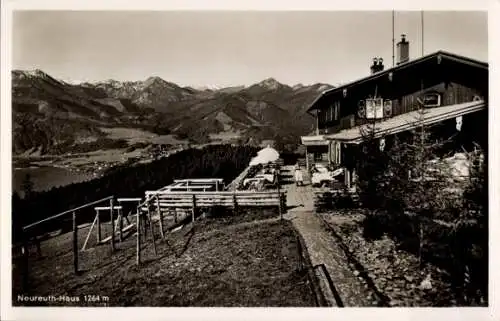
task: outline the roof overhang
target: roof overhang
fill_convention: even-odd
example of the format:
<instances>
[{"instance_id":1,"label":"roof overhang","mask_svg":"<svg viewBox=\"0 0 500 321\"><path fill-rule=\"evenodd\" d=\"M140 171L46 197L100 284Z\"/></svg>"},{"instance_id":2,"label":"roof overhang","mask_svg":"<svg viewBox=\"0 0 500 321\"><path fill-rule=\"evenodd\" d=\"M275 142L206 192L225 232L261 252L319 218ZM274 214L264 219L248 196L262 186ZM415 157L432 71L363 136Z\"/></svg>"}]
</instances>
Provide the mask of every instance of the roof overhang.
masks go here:
<instances>
[{"instance_id":1,"label":"roof overhang","mask_svg":"<svg viewBox=\"0 0 500 321\"><path fill-rule=\"evenodd\" d=\"M321 135L317 135L315 136L302 136L301 139L302 145L309 146L325 146L329 144L328 140L325 139L325 136Z\"/></svg>"},{"instance_id":2,"label":"roof overhang","mask_svg":"<svg viewBox=\"0 0 500 321\"><path fill-rule=\"evenodd\" d=\"M319 109L321 103L326 95L335 95L338 93L342 93L343 90L353 86L357 86L364 83L373 81L388 76L389 73L396 73L419 64L427 62L431 62L435 59L442 60L442 59L465 65L484 70L488 70L488 63L444 51L438 51L422 57L421 57L382 71L356 80L334 88L324 91L319 95L316 98L307 108L307 112L310 113L314 110Z\"/></svg>"},{"instance_id":3,"label":"roof overhang","mask_svg":"<svg viewBox=\"0 0 500 321\"><path fill-rule=\"evenodd\" d=\"M384 136L391 135L414 129L422 125L427 126L443 121L486 109L486 105L484 101L475 101L465 103L440 107L426 109L422 119L418 111L414 111L396 116L382 121L375 124L374 138L379 138ZM372 125L361 125L329 135L324 135L325 139L337 141L349 144L358 144L364 140L362 132Z\"/></svg>"}]
</instances>

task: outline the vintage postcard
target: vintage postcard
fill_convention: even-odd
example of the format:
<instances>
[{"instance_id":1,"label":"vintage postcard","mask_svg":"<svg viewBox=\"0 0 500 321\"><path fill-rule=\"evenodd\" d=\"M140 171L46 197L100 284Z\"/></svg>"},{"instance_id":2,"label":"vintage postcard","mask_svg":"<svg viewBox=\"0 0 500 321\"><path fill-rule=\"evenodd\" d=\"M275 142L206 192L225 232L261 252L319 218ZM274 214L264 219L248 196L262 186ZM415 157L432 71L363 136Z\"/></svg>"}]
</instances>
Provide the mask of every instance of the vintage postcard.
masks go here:
<instances>
[{"instance_id":1,"label":"vintage postcard","mask_svg":"<svg viewBox=\"0 0 500 321\"><path fill-rule=\"evenodd\" d=\"M2 72L2 158L2 282L2 303L9 311L2 319L69 317L67 306L106 317L106 311L129 314L113 308L133 307L168 308L170 316L190 313L196 319L216 312L212 309L197 316L190 307L214 308L222 314L230 308L296 308L276 311L265 309L251 311L294 317L335 318L371 318L380 311L405 318L417 308L457 308L444 310L462 320L494 318L491 255L492 172L493 136L489 130L495 101L492 95L492 15L487 6L453 8L347 7L275 7L183 7L107 5L25 5L12 1L3 9ZM124 310L142 316L143 310ZM244 317L244 309L231 318Z\"/></svg>"}]
</instances>

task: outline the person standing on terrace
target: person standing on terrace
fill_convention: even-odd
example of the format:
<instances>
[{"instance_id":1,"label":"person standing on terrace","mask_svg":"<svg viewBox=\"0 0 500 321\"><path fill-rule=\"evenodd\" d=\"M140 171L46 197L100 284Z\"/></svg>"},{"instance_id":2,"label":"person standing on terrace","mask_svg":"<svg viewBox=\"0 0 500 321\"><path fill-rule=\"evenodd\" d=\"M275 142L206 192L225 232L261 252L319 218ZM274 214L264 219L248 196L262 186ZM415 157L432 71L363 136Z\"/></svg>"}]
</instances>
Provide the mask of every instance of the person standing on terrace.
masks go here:
<instances>
[{"instance_id":1,"label":"person standing on terrace","mask_svg":"<svg viewBox=\"0 0 500 321\"><path fill-rule=\"evenodd\" d=\"M299 164L297 163L295 166L295 176L294 174L296 186L302 186L304 185L303 178L303 174Z\"/></svg>"}]
</instances>

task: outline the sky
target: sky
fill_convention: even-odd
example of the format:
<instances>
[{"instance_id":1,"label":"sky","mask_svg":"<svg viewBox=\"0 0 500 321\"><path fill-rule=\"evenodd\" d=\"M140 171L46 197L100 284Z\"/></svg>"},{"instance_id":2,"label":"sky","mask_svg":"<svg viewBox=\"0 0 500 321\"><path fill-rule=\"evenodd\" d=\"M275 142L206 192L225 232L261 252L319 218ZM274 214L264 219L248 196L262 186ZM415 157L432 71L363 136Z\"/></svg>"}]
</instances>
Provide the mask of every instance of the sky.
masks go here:
<instances>
[{"instance_id":1,"label":"sky","mask_svg":"<svg viewBox=\"0 0 500 321\"><path fill-rule=\"evenodd\" d=\"M186 87L249 85L270 77L288 85L322 83L337 85L368 75L373 57L383 57L386 68L392 66L392 11L307 11L301 12L235 11L16 11L13 18L12 65L13 69L41 69L52 76L66 81L143 80L151 76L157 76ZM488 62L488 25L486 12L443 11L424 11L424 54L443 50ZM422 38L421 13L417 11L395 11L395 32L396 44L404 33L410 44L410 59L420 57L422 53Z\"/></svg>"}]
</instances>

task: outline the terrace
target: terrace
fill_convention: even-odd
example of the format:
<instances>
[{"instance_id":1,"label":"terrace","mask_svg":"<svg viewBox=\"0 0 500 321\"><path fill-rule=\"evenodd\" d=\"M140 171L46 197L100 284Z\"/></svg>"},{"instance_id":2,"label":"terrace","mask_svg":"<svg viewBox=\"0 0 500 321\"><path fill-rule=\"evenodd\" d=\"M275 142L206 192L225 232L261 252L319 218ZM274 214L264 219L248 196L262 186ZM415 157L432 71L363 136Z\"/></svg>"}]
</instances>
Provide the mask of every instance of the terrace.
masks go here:
<instances>
[{"instance_id":1,"label":"terrace","mask_svg":"<svg viewBox=\"0 0 500 321\"><path fill-rule=\"evenodd\" d=\"M231 183L226 186L222 179L207 178L178 180L158 190L145 191L143 197L110 197L78 207L24 227L25 233L33 237L13 247L13 305L20 305L128 306L323 306L336 304L331 294L326 296L321 289L326 283L319 284L317 275L325 275L321 266L312 267L300 236L289 221L281 219L286 212L286 192L273 189L259 191L228 189L243 184L242 179L249 178L248 173L257 174L263 165L251 165L239 179L242 184ZM56 293L80 298L80 302L31 302L19 301L18 293L28 295L45 295ZM57 219L72 221L74 231L67 233L60 231L42 237L36 232L42 225ZM95 217L92 223L81 224L78 213L86 210L95 210ZM102 293L100 300L88 301L85 293ZM29 245L30 241L36 245L36 251ZM278 174L280 165L273 164Z\"/></svg>"}]
</instances>

